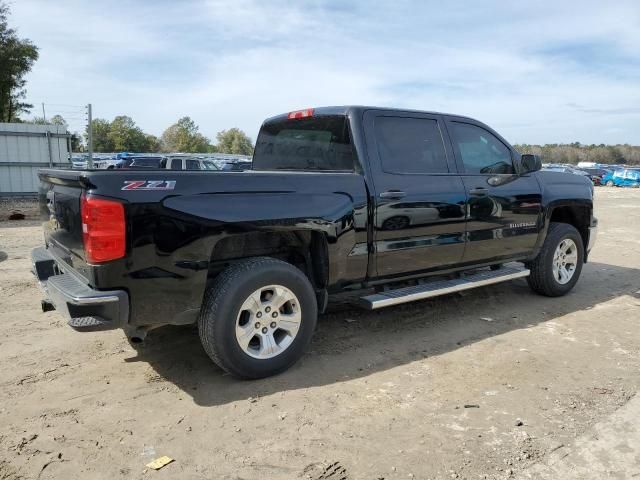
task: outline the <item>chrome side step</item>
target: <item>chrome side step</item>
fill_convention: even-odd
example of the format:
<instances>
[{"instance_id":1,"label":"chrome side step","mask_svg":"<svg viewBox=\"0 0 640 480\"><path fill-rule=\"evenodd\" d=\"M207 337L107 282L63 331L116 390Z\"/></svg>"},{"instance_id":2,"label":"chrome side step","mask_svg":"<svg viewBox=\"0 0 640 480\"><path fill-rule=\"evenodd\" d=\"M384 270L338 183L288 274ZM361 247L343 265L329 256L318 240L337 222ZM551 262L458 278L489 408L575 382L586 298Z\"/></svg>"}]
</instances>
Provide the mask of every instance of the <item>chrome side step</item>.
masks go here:
<instances>
[{"instance_id":1,"label":"chrome side step","mask_svg":"<svg viewBox=\"0 0 640 480\"><path fill-rule=\"evenodd\" d=\"M530 272L527 268L503 267L494 271L484 270L455 279L434 281L420 285L396 289L366 296L360 298L360 305L367 309L371 310L429 298L497 283L529 276Z\"/></svg>"}]
</instances>

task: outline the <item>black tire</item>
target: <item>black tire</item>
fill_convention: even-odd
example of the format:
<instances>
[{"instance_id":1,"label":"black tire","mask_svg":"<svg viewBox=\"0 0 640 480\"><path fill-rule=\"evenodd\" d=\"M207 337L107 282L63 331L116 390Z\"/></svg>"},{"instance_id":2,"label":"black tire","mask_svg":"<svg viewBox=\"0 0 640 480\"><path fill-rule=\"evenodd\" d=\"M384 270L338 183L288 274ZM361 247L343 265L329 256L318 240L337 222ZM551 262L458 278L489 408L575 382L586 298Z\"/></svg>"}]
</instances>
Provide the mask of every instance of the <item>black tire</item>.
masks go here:
<instances>
[{"instance_id":1,"label":"black tire","mask_svg":"<svg viewBox=\"0 0 640 480\"><path fill-rule=\"evenodd\" d=\"M317 303L312 285L306 275L291 264L269 257L256 257L230 266L217 276L214 283L206 292L198 323L199 334L205 351L214 362L223 369L236 377L246 379L255 379L269 376L282 372L292 365L303 355L311 340L317 321ZM238 343L235 332L238 315L244 301L256 290L269 285L281 285L292 291L298 299L302 318L298 332L290 345L277 356L266 359L254 358L244 352Z\"/></svg>"},{"instance_id":2,"label":"black tire","mask_svg":"<svg viewBox=\"0 0 640 480\"><path fill-rule=\"evenodd\" d=\"M538 255L532 262L527 265L532 272L527 278L528 283L532 290L539 294L551 297L555 297L564 295L570 291L578 281L584 261L584 248L583 241L580 234L574 226L564 223L551 223L544 243ZM553 273L553 262L555 252L558 246L565 239L572 239L577 248L577 259L575 270L570 280L566 284L561 284L555 277Z\"/></svg>"},{"instance_id":3,"label":"black tire","mask_svg":"<svg viewBox=\"0 0 640 480\"><path fill-rule=\"evenodd\" d=\"M608 187L612 187L614 186L614 182L612 180L608 180L605 185Z\"/></svg>"}]
</instances>

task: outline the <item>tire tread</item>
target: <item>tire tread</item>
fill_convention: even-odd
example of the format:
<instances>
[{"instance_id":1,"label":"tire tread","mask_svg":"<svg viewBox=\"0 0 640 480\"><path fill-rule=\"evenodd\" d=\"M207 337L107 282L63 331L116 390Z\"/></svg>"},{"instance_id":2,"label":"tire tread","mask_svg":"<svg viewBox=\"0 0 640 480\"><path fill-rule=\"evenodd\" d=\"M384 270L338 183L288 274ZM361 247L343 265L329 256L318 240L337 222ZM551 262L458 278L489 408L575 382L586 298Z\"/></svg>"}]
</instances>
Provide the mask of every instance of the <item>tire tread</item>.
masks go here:
<instances>
[{"instance_id":1,"label":"tire tread","mask_svg":"<svg viewBox=\"0 0 640 480\"><path fill-rule=\"evenodd\" d=\"M527 265L530 270L530 275L526 278L531 289L544 296L555 297L563 295L572 289L580 276L584 254L581 237L578 231L570 224L555 222L551 222L544 243L537 257ZM561 239L570 233L577 237L576 242L579 251L578 258L580 263L576 267L576 271L573 277L569 283L565 285L561 285L555 282L553 278L552 262L550 262L548 257L553 254Z\"/></svg>"},{"instance_id":2,"label":"tire tread","mask_svg":"<svg viewBox=\"0 0 640 480\"><path fill-rule=\"evenodd\" d=\"M286 262L270 257L254 257L232 265L228 267L219 274L206 292L198 321L198 329L201 342L206 353L219 367L230 374L240 378L259 378L263 376L250 371L246 371L231 363L219 349L220 342L216 335L215 322L225 320L219 316L223 301L231 296L232 291L241 281L242 277L257 269L280 267L284 266L308 280L304 273Z\"/></svg>"}]
</instances>

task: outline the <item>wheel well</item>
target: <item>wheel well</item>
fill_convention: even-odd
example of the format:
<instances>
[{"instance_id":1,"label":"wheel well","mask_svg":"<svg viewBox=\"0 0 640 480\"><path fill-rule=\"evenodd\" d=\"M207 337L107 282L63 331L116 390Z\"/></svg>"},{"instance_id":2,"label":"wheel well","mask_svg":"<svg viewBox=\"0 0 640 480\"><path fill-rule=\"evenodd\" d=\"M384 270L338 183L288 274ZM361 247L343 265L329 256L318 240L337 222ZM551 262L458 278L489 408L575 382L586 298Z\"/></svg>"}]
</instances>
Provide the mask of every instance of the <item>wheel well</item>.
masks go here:
<instances>
[{"instance_id":1,"label":"wheel well","mask_svg":"<svg viewBox=\"0 0 640 480\"><path fill-rule=\"evenodd\" d=\"M550 222L565 223L572 225L577 229L581 236L585 250L586 251L589 239L589 229L591 218L591 211L589 207L583 206L562 206L554 208L551 215Z\"/></svg>"},{"instance_id":2,"label":"wheel well","mask_svg":"<svg viewBox=\"0 0 640 480\"><path fill-rule=\"evenodd\" d=\"M324 235L318 232L302 231L289 231L285 232L251 232L227 237L217 242L212 252L207 273L210 281L229 265L251 257L266 256L280 259L295 266L305 273L316 289L322 289L326 287L328 278L328 254L327 243Z\"/></svg>"}]
</instances>

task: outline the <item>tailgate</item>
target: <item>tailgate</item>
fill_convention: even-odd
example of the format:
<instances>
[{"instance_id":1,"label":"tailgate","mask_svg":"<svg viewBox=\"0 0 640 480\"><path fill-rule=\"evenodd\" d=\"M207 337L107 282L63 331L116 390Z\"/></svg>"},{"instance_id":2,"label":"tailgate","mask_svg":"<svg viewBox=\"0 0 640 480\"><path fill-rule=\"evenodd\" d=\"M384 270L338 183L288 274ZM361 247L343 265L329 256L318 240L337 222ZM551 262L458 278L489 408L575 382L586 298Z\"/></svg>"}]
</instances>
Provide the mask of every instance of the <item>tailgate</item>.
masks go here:
<instances>
[{"instance_id":1,"label":"tailgate","mask_svg":"<svg viewBox=\"0 0 640 480\"><path fill-rule=\"evenodd\" d=\"M39 172L40 182L39 198L41 215L47 247L53 255L68 264L75 269L85 266L84 257L82 226L80 207L80 200L86 185L86 179L80 171L46 169Z\"/></svg>"}]
</instances>

